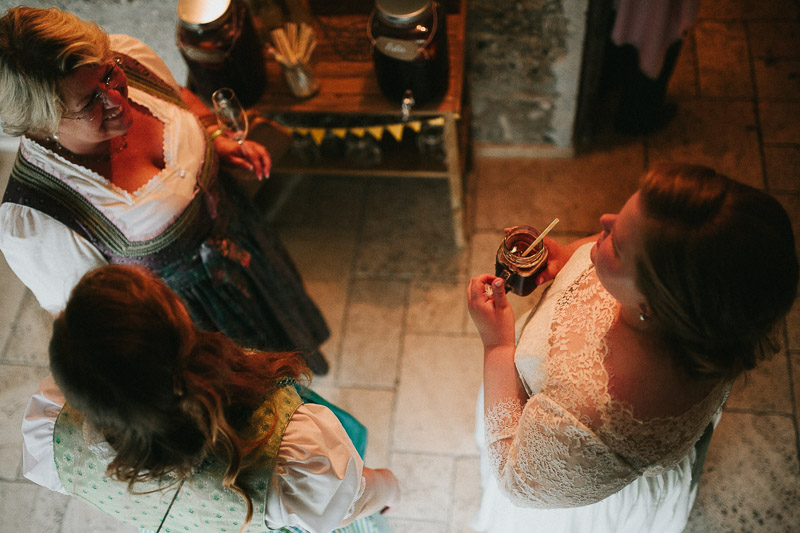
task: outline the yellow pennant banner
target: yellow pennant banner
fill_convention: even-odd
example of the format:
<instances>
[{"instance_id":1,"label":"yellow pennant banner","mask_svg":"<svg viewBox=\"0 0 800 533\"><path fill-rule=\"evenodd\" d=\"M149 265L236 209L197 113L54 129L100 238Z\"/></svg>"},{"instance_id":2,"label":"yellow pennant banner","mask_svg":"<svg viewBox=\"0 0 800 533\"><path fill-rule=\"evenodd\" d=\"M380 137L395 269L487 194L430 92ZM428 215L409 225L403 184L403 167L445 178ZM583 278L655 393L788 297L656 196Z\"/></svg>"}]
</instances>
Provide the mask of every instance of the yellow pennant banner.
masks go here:
<instances>
[{"instance_id":1,"label":"yellow pennant banner","mask_svg":"<svg viewBox=\"0 0 800 533\"><path fill-rule=\"evenodd\" d=\"M360 138L367 134L380 141L386 133L392 136L397 142L401 142L406 128L418 134L424 125L432 127L443 127L445 123L445 117L433 117L433 118L386 124L380 124L372 126L318 128L314 127L302 127L281 125L291 133L296 133L302 136L310 136L316 145L320 145L325 137L329 133L343 140L349 134Z\"/></svg>"}]
</instances>

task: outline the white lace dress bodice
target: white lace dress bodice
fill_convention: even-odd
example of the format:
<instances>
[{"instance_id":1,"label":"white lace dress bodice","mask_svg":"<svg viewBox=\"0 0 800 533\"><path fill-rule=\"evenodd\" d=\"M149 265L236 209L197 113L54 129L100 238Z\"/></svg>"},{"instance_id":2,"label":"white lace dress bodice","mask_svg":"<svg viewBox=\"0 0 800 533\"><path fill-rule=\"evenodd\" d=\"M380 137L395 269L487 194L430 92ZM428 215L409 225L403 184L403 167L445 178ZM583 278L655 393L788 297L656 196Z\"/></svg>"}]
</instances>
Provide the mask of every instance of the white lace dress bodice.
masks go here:
<instances>
[{"instance_id":1,"label":"white lace dress bodice","mask_svg":"<svg viewBox=\"0 0 800 533\"><path fill-rule=\"evenodd\" d=\"M577 250L529 317L522 317L524 325L519 336L515 359L519 374L530 396L525 406L509 400L488 407L485 432L489 463L502 495L518 507L563 508L595 504L616 493L638 478L659 476L681 462L690 452L727 397L731 384L720 383L702 400L678 416L642 420L635 417L632 408L614 397L609 386L610 376L605 363L615 349L610 330L617 314L617 302L601 286L589 259L590 244Z\"/></svg>"}]
</instances>

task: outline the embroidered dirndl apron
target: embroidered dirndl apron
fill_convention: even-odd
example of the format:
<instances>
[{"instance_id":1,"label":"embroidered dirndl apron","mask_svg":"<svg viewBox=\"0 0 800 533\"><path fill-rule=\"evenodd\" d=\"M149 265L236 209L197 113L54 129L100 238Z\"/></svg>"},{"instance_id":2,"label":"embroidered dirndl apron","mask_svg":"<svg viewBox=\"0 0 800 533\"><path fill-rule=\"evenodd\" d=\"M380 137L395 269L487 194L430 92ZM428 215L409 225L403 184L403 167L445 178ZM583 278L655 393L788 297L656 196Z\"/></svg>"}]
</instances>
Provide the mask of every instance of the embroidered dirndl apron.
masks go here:
<instances>
[{"instance_id":1,"label":"embroidered dirndl apron","mask_svg":"<svg viewBox=\"0 0 800 533\"><path fill-rule=\"evenodd\" d=\"M84 237L98 249L109 263L141 265L153 270L181 297L195 322L202 329L223 332L242 346L263 350L312 352L329 337L329 330L320 312L304 291L301 278L281 243L269 229L258 211L229 176L218 173L217 159L211 141L206 138L204 163L198 177L195 197L175 221L159 235L146 241L131 241L92 204L62 181L30 163L18 153L3 200L31 207L54 218ZM184 108L185 104L173 89L130 57L124 56L122 64L130 85Z\"/></svg>"}]
</instances>

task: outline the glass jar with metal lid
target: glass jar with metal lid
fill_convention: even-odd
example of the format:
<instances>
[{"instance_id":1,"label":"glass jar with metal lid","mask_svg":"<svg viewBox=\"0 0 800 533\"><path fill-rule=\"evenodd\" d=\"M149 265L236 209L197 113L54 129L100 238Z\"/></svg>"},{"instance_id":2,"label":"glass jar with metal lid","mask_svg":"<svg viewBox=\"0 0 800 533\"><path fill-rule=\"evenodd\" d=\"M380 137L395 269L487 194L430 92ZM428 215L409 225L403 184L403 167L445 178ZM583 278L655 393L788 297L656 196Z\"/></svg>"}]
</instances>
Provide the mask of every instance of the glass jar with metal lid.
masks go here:
<instances>
[{"instance_id":1,"label":"glass jar with metal lid","mask_svg":"<svg viewBox=\"0 0 800 533\"><path fill-rule=\"evenodd\" d=\"M213 91L221 87L230 87L234 89L243 105L250 106L258 100L266 85L266 66L260 40L255 30L248 8L242 0L179 0L177 6L178 21L177 40L180 51L188 66L190 87L204 99L209 100Z\"/></svg>"},{"instance_id":2,"label":"glass jar with metal lid","mask_svg":"<svg viewBox=\"0 0 800 533\"><path fill-rule=\"evenodd\" d=\"M440 99L447 92L449 77L449 62L447 46L446 15L441 3L433 0L376 0L368 25L368 33L373 45L373 61L380 89L389 98L399 102L410 93L417 106Z\"/></svg>"}]
</instances>

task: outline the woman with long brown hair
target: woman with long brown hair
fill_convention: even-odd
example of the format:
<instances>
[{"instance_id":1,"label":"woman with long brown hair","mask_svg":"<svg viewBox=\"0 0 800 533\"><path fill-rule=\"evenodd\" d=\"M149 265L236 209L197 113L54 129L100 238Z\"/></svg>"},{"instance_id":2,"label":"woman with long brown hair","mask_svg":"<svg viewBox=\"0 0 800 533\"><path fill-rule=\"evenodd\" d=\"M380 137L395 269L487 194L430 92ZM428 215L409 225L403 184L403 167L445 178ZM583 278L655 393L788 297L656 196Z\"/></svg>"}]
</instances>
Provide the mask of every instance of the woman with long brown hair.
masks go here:
<instances>
[{"instance_id":1,"label":"woman with long brown hair","mask_svg":"<svg viewBox=\"0 0 800 533\"><path fill-rule=\"evenodd\" d=\"M79 497L118 519L152 530L172 530L195 525L203 530L260 530L291 526L314 532L346 527L358 519L359 527L377 531L378 519L371 516L393 502L398 485L391 471L367 469L342 425L326 406L302 403L295 386L310 373L299 354L245 351L221 334L197 329L177 295L162 281L141 267L111 265L89 272L74 289L63 313L56 319L50 346L51 378L46 379L30 401L23 426L25 441L24 475L49 488Z\"/></svg>"}]
</instances>

